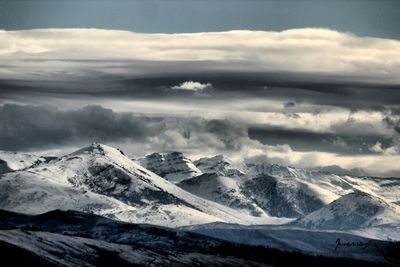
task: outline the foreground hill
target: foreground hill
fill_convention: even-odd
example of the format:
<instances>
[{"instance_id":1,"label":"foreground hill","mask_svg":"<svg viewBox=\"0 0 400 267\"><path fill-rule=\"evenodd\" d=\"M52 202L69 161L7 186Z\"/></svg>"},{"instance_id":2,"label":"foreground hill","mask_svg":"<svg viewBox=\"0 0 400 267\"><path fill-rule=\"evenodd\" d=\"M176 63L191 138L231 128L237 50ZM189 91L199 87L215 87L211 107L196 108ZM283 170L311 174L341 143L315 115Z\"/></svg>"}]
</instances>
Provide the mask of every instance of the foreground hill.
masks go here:
<instances>
[{"instance_id":1,"label":"foreground hill","mask_svg":"<svg viewBox=\"0 0 400 267\"><path fill-rule=\"evenodd\" d=\"M130 224L108 219L100 216L73 211L55 211L35 216L13 213L0 210L0 246L3 262L11 262L15 265L58 266L212 266L365 266L384 266L396 263L397 257L392 251L396 243L387 242L363 238L359 238L349 235L343 237L371 244L369 248L363 250L352 248L334 253L333 245L326 241L325 246L332 246L330 250L303 251L297 247L301 242L314 242L318 236L320 245L322 240L331 241L337 234L317 233L306 239L306 233L301 234L290 232L281 236L281 244L287 244L277 249L261 243L260 246L241 244L205 236L190 232L149 225ZM255 243L270 236L270 240L274 240L276 233L269 231L259 231L261 237L254 239ZM244 235L240 233L239 226L233 226L231 230L238 229L239 237ZM292 245L287 239L289 235L295 238ZM249 234L243 226L240 232ZM275 247L279 242L270 242L271 246ZM225 228L219 228L221 233L226 233ZM193 231L198 228L194 226Z\"/></svg>"}]
</instances>

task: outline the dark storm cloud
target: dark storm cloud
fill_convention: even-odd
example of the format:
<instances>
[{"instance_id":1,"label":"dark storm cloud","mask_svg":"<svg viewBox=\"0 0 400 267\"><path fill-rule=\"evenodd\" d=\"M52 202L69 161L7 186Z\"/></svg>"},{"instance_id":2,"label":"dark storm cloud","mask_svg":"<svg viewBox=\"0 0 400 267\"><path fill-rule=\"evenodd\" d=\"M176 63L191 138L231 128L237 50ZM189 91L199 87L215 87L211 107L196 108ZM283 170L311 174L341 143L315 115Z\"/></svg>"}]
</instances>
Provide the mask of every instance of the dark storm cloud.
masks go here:
<instances>
[{"instance_id":1,"label":"dark storm cloud","mask_svg":"<svg viewBox=\"0 0 400 267\"><path fill-rule=\"evenodd\" d=\"M383 122L389 127L394 130L395 133L393 138L392 147L395 151L399 152L400 150L400 117L397 115L399 114L397 110L396 111L386 115L383 119Z\"/></svg>"},{"instance_id":2,"label":"dark storm cloud","mask_svg":"<svg viewBox=\"0 0 400 267\"><path fill-rule=\"evenodd\" d=\"M238 122L235 123L230 120L210 120L205 127L206 131L214 134L218 136L220 140L224 142L226 149L239 150L241 145L240 141L236 138L243 137L247 137L248 135L247 130L247 126Z\"/></svg>"},{"instance_id":3,"label":"dark storm cloud","mask_svg":"<svg viewBox=\"0 0 400 267\"><path fill-rule=\"evenodd\" d=\"M362 154L372 154L370 147L379 142L385 147L389 147L392 142L392 138L382 135L362 134L362 129L356 134L350 134L349 132L327 133L322 133L314 132L303 129L290 129L265 125L263 126L255 126L249 127L248 132L250 138L258 140L264 144L272 145L279 144L288 144L294 151L320 151L351 155Z\"/></svg>"},{"instance_id":4,"label":"dark storm cloud","mask_svg":"<svg viewBox=\"0 0 400 267\"><path fill-rule=\"evenodd\" d=\"M0 107L0 150L27 150L37 148L46 148L73 144L78 145L94 141L103 142L126 141L140 143L149 143L154 151L169 149L212 148L216 147L221 150L239 150L242 146L242 139L248 139L246 126L233 120L208 120L197 117L149 117L127 113L120 113L98 106L88 106L75 110L60 110L52 106L38 106L7 104Z\"/></svg>"},{"instance_id":5,"label":"dark storm cloud","mask_svg":"<svg viewBox=\"0 0 400 267\"><path fill-rule=\"evenodd\" d=\"M393 128L396 133L400 135L400 119L395 117L390 114L384 117L383 120L390 128Z\"/></svg>"},{"instance_id":6,"label":"dark storm cloud","mask_svg":"<svg viewBox=\"0 0 400 267\"><path fill-rule=\"evenodd\" d=\"M150 124L151 120L145 117L134 117L130 114L124 114L116 113L109 109L105 109L99 106L88 106L78 110L64 111L48 106L38 106L5 105L0 107L0 123L2 126L0 129L0 147L4 150L18 150L45 147L64 144L76 141L81 142L104 141L116 140L124 138L129 138L139 140L151 135L160 130Z\"/></svg>"}]
</instances>

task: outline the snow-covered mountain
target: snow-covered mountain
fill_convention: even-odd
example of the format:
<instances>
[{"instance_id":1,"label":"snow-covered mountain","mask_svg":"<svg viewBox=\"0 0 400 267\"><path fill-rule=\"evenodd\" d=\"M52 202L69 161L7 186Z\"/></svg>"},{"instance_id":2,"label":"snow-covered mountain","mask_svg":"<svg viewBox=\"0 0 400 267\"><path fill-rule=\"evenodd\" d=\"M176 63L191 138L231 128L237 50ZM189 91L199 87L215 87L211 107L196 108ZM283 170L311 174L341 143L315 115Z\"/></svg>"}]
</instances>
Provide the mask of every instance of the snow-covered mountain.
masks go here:
<instances>
[{"instance_id":1,"label":"snow-covered mountain","mask_svg":"<svg viewBox=\"0 0 400 267\"><path fill-rule=\"evenodd\" d=\"M266 163L257 164L248 164L247 176L253 177L264 174L278 178L282 181L292 179L300 181L307 184L310 187L318 188L318 190L324 189L326 201L329 203L338 198L356 190L368 193L372 195L380 197L391 203L400 203L400 178L388 178L361 176L362 177L347 175L339 175L335 173L330 173L325 170L307 170L298 168Z\"/></svg>"},{"instance_id":2,"label":"snow-covered mountain","mask_svg":"<svg viewBox=\"0 0 400 267\"><path fill-rule=\"evenodd\" d=\"M296 180L309 185L311 187L316 186L319 188L324 189L328 192L332 192L324 197L327 197L326 201L330 202L339 197L348 193L352 191L353 186L346 178L346 176L342 176L331 173L329 173L318 171L301 169L293 167L288 166L284 166L276 164L262 163L256 164L248 164L247 175L252 177L263 176L265 175L287 180Z\"/></svg>"},{"instance_id":3,"label":"snow-covered mountain","mask_svg":"<svg viewBox=\"0 0 400 267\"><path fill-rule=\"evenodd\" d=\"M95 213L131 222L142 222L174 226L219 221L242 223L246 224L255 223L281 223L285 220L270 218L255 218L251 216L245 216L233 209L198 197L178 187L154 173L137 164L125 156L119 150L96 143L87 147L48 163L43 163L24 170L5 174L0 181L0 208L18 212L24 212L36 214L56 209L69 209Z\"/></svg>"},{"instance_id":4,"label":"snow-covered mountain","mask_svg":"<svg viewBox=\"0 0 400 267\"><path fill-rule=\"evenodd\" d=\"M237 210L244 214L260 217L269 217L268 213L257 205L253 200L243 193L242 188L243 180L237 177L231 177L221 176L211 173L207 173L200 176L185 180L176 185L187 191L198 196L221 204Z\"/></svg>"},{"instance_id":5,"label":"snow-covered mountain","mask_svg":"<svg viewBox=\"0 0 400 267\"><path fill-rule=\"evenodd\" d=\"M226 163L221 163L222 157L217 156L212 158L204 158L195 162L206 174L182 181L178 185L185 190L201 197L230 207L245 213L260 217L267 216L298 218L320 209L338 199L355 191L361 191L382 199L392 204L399 204L400 181L396 178L353 177L346 175L338 175L322 171L308 170L266 163L250 164L243 170L243 174L227 177L223 167L230 165Z\"/></svg>"},{"instance_id":6,"label":"snow-covered mountain","mask_svg":"<svg viewBox=\"0 0 400 267\"><path fill-rule=\"evenodd\" d=\"M370 227L395 224L395 225L399 225L400 221L400 208L397 206L389 203L383 199L357 190L338 199L326 206L305 216L294 223L295 225L312 229L357 229L363 227Z\"/></svg>"},{"instance_id":7,"label":"snow-covered mountain","mask_svg":"<svg viewBox=\"0 0 400 267\"><path fill-rule=\"evenodd\" d=\"M310 184L296 179L287 179L266 175L260 175L245 181L241 186L243 194L250 199L271 216L284 217L289 217L293 218L305 215L320 208L329 203L330 200L334 197L331 192L316 186L310 186Z\"/></svg>"},{"instance_id":8,"label":"snow-covered mountain","mask_svg":"<svg viewBox=\"0 0 400 267\"><path fill-rule=\"evenodd\" d=\"M236 265L258 266L263 262L274 266L276 257L291 258L290 266L306 259L304 266L319 266L325 261L314 256L327 257L331 261L340 256L337 263L343 263L343 257L349 257L353 260L365 260L386 262L393 249L392 240L399 240L400 218L399 196L400 182L395 178L356 177L264 163L237 166L223 156L200 159L194 163L179 153L157 153L140 160L148 169L126 157L122 151L102 144L94 143L75 152L58 158L36 157L11 153L3 160L8 168L0 176L0 217L8 219L0 221L0 250L10 255L25 255L30 262L46 263L50 262L67 266L77 266L89 261L103 261L111 256L112 264L126 263L144 265L152 264L186 266L194 264L232 266ZM338 237L344 241L374 244L364 250L353 248L334 252ZM31 214L35 216L10 213L9 211ZM94 255L82 261L82 255ZM146 224L172 227L176 230ZM147 225L132 225L124 222L143 224ZM13 161L22 165L12 165Z\"/></svg>"},{"instance_id":9,"label":"snow-covered mountain","mask_svg":"<svg viewBox=\"0 0 400 267\"><path fill-rule=\"evenodd\" d=\"M213 157L204 157L197 160L193 163L204 173L208 173L217 174L218 176L235 177L244 175L244 172L245 166L241 166L238 164L236 164L229 159L223 155L217 155Z\"/></svg>"},{"instance_id":10,"label":"snow-covered mountain","mask_svg":"<svg viewBox=\"0 0 400 267\"><path fill-rule=\"evenodd\" d=\"M340 176L316 171L305 170L273 164L264 163L262 164L248 164L247 167L240 171L240 176L237 171L229 177L227 170L232 170L231 165L222 157L218 156L211 158L204 158L194 162L202 171L208 173L203 175L182 181L178 185L185 190L204 198L211 200L252 215L259 216L271 216L296 218L305 215L318 209L344 195L353 191L354 187L347 180Z\"/></svg>"},{"instance_id":11,"label":"snow-covered mountain","mask_svg":"<svg viewBox=\"0 0 400 267\"><path fill-rule=\"evenodd\" d=\"M202 171L195 166L191 160L187 158L180 152L172 152L170 153L154 153L143 158L137 160L137 162L145 168L153 172L171 182L177 183L185 179L191 178L202 174Z\"/></svg>"},{"instance_id":12,"label":"snow-covered mountain","mask_svg":"<svg viewBox=\"0 0 400 267\"><path fill-rule=\"evenodd\" d=\"M253 177L249 175L234 177L219 176L215 174L206 174L182 181L177 185L185 190L203 198L216 202L255 216L271 216L293 218L300 217L318 209L329 203L339 197L339 195L300 179L292 178L285 178L266 175L258 175Z\"/></svg>"},{"instance_id":13,"label":"snow-covered mountain","mask_svg":"<svg viewBox=\"0 0 400 267\"><path fill-rule=\"evenodd\" d=\"M76 210L98 214L130 222L159 224L173 226L218 222L249 224L283 224L298 219L296 226L326 229L336 227L343 228L348 222L343 219L355 220L359 226L370 226L381 225L387 213L390 219L387 223L396 223L400 184L398 179L388 178L355 177L265 163L249 163L245 166L239 166L221 155L192 162L181 153L155 153L139 160L141 165L125 156L121 150L96 143L60 158L30 157L16 153L6 153L7 166L14 166L12 171L2 174L0 181L0 209L36 214L56 209ZM349 203L353 203L356 217L360 205L375 211L380 199L389 206L380 207L384 215L366 213L366 218L351 218L350 213L341 214L340 207L333 215L327 211L332 207L347 206L346 198ZM369 197L361 197L354 192L362 192ZM9 163L19 162L23 165L17 166ZM329 221L332 216L340 219L334 219L334 223ZM374 224L366 221L375 219Z\"/></svg>"}]
</instances>

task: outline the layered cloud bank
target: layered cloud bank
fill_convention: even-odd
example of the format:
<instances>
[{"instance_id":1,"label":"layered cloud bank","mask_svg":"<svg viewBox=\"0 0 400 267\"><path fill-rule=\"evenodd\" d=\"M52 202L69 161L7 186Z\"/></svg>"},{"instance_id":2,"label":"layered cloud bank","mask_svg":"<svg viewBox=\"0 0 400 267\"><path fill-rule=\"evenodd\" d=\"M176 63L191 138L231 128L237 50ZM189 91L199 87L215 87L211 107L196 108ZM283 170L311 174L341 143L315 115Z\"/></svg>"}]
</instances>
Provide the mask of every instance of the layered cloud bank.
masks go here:
<instances>
[{"instance_id":1,"label":"layered cloud bank","mask_svg":"<svg viewBox=\"0 0 400 267\"><path fill-rule=\"evenodd\" d=\"M89 29L54 29L0 32L0 56L4 64L9 66L6 70L2 69L1 76L39 71L50 74L52 69L74 72L79 65L83 69L89 65L99 71L123 72L129 71L119 64L117 68L112 68L112 60L121 61L133 60L137 61L179 62L175 67L181 70L202 66L235 70L260 71L290 71L313 72L381 77L397 80L400 75L400 41L375 38L363 38L326 29L305 28L275 32L249 31L238 31L207 33L175 34L143 34L124 31ZM194 61L204 63L193 67L184 63ZM107 60L107 63L99 63L94 64L92 60ZM146 70L142 68L135 71L140 73ZM211 66L204 62L212 62Z\"/></svg>"},{"instance_id":2,"label":"layered cloud bank","mask_svg":"<svg viewBox=\"0 0 400 267\"><path fill-rule=\"evenodd\" d=\"M0 128L0 149L19 151L32 150L44 150L63 147L78 147L90 142L96 141L110 143L121 147L132 156L142 156L155 151L182 151L194 158L222 153L236 160L246 160L267 162L311 168L323 166L338 165L349 169L360 167L372 175L391 176L400 175L397 163L400 159L398 153L385 153L389 148L383 149L381 144L374 145L370 148L375 154L355 153L345 154L319 151L314 143L314 150L306 151L295 151L291 145L278 142L274 144L265 144L253 135L249 134L249 125L243 120L230 118L220 119L206 119L198 116L174 117L150 117L138 114L117 112L98 106L86 106L80 109L72 110L61 110L53 106L39 106L6 104L0 107L0 124L7 126ZM323 134L319 135L294 130L292 133L300 144L304 143L304 139L323 136L326 141L344 148L353 149L354 144L349 144L337 134L331 134L330 138ZM343 129L352 126L342 125ZM346 136L351 141L354 137ZM267 140L272 138L266 134Z\"/></svg>"},{"instance_id":3,"label":"layered cloud bank","mask_svg":"<svg viewBox=\"0 0 400 267\"><path fill-rule=\"evenodd\" d=\"M132 155L168 150L180 150L194 157L223 153L237 159L248 158L304 167L336 165L346 168L362 167L372 175L400 176L399 160L400 142L400 41L375 38L363 38L326 29L298 29L279 32L241 31L183 34L145 34L122 31L90 29L49 29L21 31L0 31L0 126L0 150L43 150L57 148L61 149L94 141L104 142L123 147Z\"/></svg>"}]
</instances>

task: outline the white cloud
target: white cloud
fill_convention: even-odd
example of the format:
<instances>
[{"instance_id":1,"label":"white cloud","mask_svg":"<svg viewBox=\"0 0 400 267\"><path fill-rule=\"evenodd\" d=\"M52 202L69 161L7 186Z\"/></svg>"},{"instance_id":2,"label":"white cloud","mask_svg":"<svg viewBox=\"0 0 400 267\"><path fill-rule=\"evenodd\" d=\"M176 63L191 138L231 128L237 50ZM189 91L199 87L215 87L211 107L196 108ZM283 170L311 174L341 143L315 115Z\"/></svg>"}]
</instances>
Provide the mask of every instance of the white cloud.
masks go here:
<instances>
[{"instance_id":1,"label":"white cloud","mask_svg":"<svg viewBox=\"0 0 400 267\"><path fill-rule=\"evenodd\" d=\"M377 142L377 143L370 147L369 150L376 153L387 155L395 155L399 153L399 151L397 147L393 146L387 147L388 148L383 148L381 143L379 142Z\"/></svg>"},{"instance_id":2,"label":"white cloud","mask_svg":"<svg viewBox=\"0 0 400 267\"><path fill-rule=\"evenodd\" d=\"M379 142L377 142L377 143L370 147L369 150L376 153L382 153L384 151L382 147L382 144Z\"/></svg>"},{"instance_id":3,"label":"white cloud","mask_svg":"<svg viewBox=\"0 0 400 267\"><path fill-rule=\"evenodd\" d=\"M171 87L172 89L177 90L184 90L195 91L199 91L203 90L212 86L210 83L203 83L191 81L185 81L179 85Z\"/></svg>"},{"instance_id":4,"label":"white cloud","mask_svg":"<svg viewBox=\"0 0 400 267\"><path fill-rule=\"evenodd\" d=\"M41 71L50 75L56 71L68 70L80 68L87 69L88 64L95 70L103 72L110 60L125 62L129 60L135 60L153 62L175 62L184 70L194 67L184 63L189 61L210 62L209 68L236 70L261 71L269 70L319 72L353 75L369 76L395 80L400 76L400 41L376 38L364 38L345 33L324 29L305 28L275 32L253 31L238 31L180 34L144 34L125 31L89 29L49 29L18 31L0 31L0 58L3 64L9 63L13 68L7 68L7 72L3 71L2 75L19 75ZM130 71L131 66L124 69L112 68L107 71ZM108 60L107 65L103 62L94 60Z\"/></svg>"}]
</instances>

